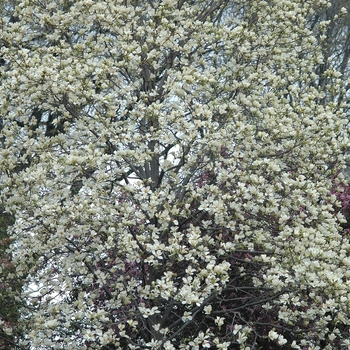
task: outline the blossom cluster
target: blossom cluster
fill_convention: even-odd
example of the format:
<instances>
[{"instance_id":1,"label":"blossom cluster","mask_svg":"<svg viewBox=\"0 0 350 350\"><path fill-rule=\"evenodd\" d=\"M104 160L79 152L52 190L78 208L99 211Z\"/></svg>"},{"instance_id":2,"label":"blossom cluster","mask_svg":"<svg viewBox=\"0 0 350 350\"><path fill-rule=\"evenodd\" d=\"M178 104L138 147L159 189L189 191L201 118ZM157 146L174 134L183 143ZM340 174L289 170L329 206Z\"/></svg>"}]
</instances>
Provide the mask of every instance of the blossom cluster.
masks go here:
<instances>
[{"instance_id":1,"label":"blossom cluster","mask_svg":"<svg viewBox=\"0 0 350 350\"><path fill-rule=\"evenodd\" d=\"M341 226L344 217L340 211L336 216L337 196L330 190L344 163L344 151L349 145L347 121L335 102L324 103L325 93L318 87L315 67L323 60L322 51L306 20L315 7L326 6L328 1L310 0L146 1L102 0L98 1L22 0L15 9L16 20L1 26L0 35L3 45L0 50L5 63L1 68L0 104L4 120L0 136L4 144L0 151L1 191L7 210L17 219L11 229L13 264L26 285L17 296L24 306L21 312L25 333L19 345L33 349L251 349L255 348L338 349L349 345L350 243ZM342 85L334 78L332 89L341 93Z\"/></svg>"}]
</instances>

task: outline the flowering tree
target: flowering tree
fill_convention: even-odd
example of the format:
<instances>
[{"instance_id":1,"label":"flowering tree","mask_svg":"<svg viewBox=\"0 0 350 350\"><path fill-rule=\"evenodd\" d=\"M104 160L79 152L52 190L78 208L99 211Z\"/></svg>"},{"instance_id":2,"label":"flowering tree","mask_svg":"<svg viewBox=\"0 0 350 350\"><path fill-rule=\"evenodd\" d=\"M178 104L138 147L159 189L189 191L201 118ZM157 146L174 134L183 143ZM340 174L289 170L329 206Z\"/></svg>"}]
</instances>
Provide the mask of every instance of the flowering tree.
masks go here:
<instances>
[{"instance_id":1,"label":"flowering tree","mask_svg":"<svg viewBox=\"0 0 350 350\"><path fill-rule=\"evenodd\" d=\"M20 291L21 287L21 281L17 279L14 273L14 267L11 261L11 256L9 256L7 252L10 242L7 232L7 228L13 223L13 219L11 215L4 213L3 207L0 216L0 289L1 293L0 302L0 349L9 349L16 345L15 340L20 335L20 328L18 325L19 311L20 305L12 295Z\"/></svg>"},{"instance_id":2,"label":"flowering tree","mask_svg":"<svg viewBox=\"0 0 350 350\"><path fill-rule=\"evenodd\" d=\"M21 334L21 327L18 321L19 317L19 310L21 306L20 301L15 296L21 291L22 283L22 279L17 277L10 252L8 250L11 240L8 234L8 229L14 222L14 217L8 213L6 213L3 205L1 203L0 208L0 349L17 349L17 341ZM4 22L15 21L14 15L14 8L18 0L13 0L0 3L0 13ZM4 67L5 63L4 59L0 58L0 66ZM3 147L4 138L0 137L0 147ZM4 120L1 117L0 124L0 130L2 129Z\"/></svg>"},{"instance_id":3,"label":"flowering tree","mask_svg":"<svg viewBox=\"0 0 350 350\"><path fill-rule=\"evenodd\" d=\"M200 0L196 1L31 1L18 3L13 22L2 26L3 83L0 90L4 124L1 134L5 144L1 151L2 189L7 211L17 218L11 230L13 240L12 253L17 275L27 283L18 297L23 300L22 321L27 328L21 346L39 349L251 349L255 348L338 349L350 346L349 323L350 243L341 226L345 216L335 210L338 198L330 191L343 162L343 153L348 144L347 123L337 102L327 101L316 70L323 61L322 48L307 21L315 10L321 10L323 1ZM343 91L336 69L327 69L327 76L335 97Z\"/></svg>"},{"instance_id":4,"label":"flowering tree","mask_svg":"<svg viewBox=\"0 0 350 350\"><path fill-rule=\"evenodd\" d=\"M340 0L334 0L324 8L316 9L308 19L309 25L319 42L323 56L323 61L316 67L315 72L319 77L317 84L325 93L324 101L336 101L341 109L349 116L349 92L350 86L348 82L349 77L350 39L349 29L350 9L350 5L348 1ZM343 81L343 87L342 91L332 89L334 80ZM337 78L332 74L327 74L335 69L339 72Z\"/></svg>"}]
</instances>

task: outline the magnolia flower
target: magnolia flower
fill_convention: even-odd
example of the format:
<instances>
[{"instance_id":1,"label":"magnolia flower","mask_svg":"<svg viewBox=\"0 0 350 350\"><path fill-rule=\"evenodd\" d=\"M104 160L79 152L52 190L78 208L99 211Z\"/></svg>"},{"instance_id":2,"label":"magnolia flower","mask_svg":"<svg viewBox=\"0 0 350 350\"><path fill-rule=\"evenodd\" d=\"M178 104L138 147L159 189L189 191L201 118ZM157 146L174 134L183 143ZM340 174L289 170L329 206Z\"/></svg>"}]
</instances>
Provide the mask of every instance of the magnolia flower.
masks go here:
<instances>
[{"instance_id":1,"label":"magnolia flower","mask_svg":"<svg viewBox=\"0 0 350 350\"><path fill-rule=\"evenodd\" d=\"M278 338L279 336L279 334L273 330L271 330L270 332L269 330L268 337L272 340L274 340Z\"/></svg>"},{"instance_id":2,"label":"magnolia flower","mask_svg":"<svg viewBox=\"0 0 350 350\"><path fill-rule=\"evenodd\" d=\"M144 307L139 306L138 308L142 314L143 316L143 317L147 318L152 315L159 313L160 313L160 312L157 307L152 307L151 309Z\"/></svg>"}]
</instances>

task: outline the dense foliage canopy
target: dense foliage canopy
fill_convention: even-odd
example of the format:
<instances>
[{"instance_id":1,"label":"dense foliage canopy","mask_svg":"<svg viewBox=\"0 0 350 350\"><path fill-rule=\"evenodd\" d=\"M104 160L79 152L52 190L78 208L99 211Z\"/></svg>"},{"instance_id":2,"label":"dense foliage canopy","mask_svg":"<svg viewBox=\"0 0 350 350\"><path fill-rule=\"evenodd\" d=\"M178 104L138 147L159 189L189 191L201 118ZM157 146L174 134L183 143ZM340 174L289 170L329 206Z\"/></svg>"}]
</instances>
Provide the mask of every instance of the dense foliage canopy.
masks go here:
<instances>
[{"instance_id":1,"label":"dense foliage canopy","mask_svg":"<svg viewBox=\"0 0 350 350\"><path fill-rule=\"evenodd\" d=\"M34 349L291 349L350 349L350 244L348 234L341 226L345 220L338 203L344 156L349 143L345 113L346 89L340 73L324 60L328 22L311 20L327 10L327 2L318 0L135 1L119 0L97 1L30 0L18 2L11 16L3 16L1 31L2 79L0 89L2 120L0 162L2 195L8 213L14 216L15 222L11 229L13 264L24 285L16 300L22 301L21 324L25 334L18 347ZM341 7L337 16L346 16L346 10ZM332 50L327 57L333 59L336 51Z\"/></svg>"}]
</instances>

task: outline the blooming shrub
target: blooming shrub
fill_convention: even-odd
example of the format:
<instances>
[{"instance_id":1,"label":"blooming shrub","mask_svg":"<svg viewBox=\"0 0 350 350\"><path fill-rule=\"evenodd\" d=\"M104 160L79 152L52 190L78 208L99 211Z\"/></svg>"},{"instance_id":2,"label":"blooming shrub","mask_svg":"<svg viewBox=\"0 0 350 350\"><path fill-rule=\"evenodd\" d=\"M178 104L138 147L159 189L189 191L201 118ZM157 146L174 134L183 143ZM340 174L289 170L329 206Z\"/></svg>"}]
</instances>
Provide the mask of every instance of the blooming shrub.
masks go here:
<instances>
[{"instance_id":1,"label":"blooming shrub","mask_svg":"<svg viewBox=\"0 0 350 350\"><path fill-rule=\"evenodd\" d=\"M318 88L315 68L323 59L318 41L307 26L306 19L322 1L166 1L44 1L22 1L16 8L17 21L2 27L3 82L0 88L4 146L0 153L1 186L6 208L17 219L11 230L13 261L17 275L27 283L19 297L23 304L21 315L26 331L20 346L35 349L251 349L261 347L265 349L340 349L349 345L349 242L342 230L343 214L335 215L336 195L329 192L343 162L343 153L348 144L347 121L336 103L324 103L325 93ZM334 92L342 90L337 71L328 70L328 80Z\"/></svg>"}]
</instances>

